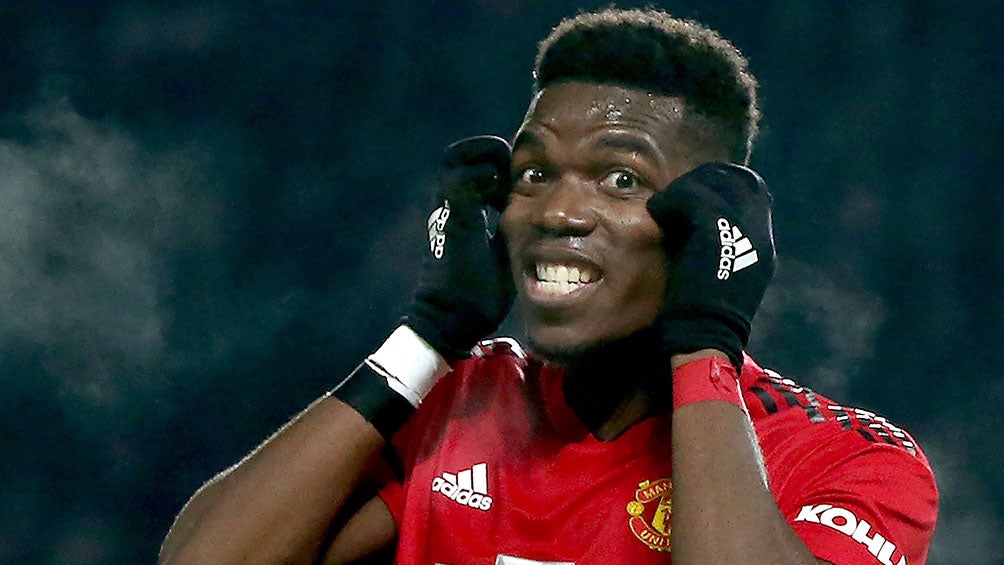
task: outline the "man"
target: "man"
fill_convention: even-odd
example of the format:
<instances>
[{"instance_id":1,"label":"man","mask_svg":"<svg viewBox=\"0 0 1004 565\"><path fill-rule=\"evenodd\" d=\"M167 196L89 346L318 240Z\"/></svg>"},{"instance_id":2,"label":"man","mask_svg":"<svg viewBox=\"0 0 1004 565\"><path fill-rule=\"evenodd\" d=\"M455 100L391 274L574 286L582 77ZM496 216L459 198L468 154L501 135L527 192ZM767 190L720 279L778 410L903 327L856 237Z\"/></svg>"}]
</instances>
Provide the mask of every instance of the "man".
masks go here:
<instances>
[{"instance_id":1,"label":"man","mask_svg":"<svg viewBox=\"0 0 1004 565\"><path fill-rule=\"evenodd\" d=\"M758 120L754 81L738 51L713 31L659 12L609 10L565 20L541 45L535 71L537 91L512 146L491 136L464 140L448 148L437 209L429 220L430 256L406 322L334 392L319 399L247 458L200 489L179 516L162 549L163 562L349 562L390 546L401 563L756 563L917 564L925 560L936 517L937 493L929 464L909 435L872 413L840 406L759 366L743 353L754 315L774 270L769 192L747 163ZM475 344L496 329L516 296L533 354L506 338ZM485 229L492 208L502 209L500 235Z\"/></svg>"}]
</instances>

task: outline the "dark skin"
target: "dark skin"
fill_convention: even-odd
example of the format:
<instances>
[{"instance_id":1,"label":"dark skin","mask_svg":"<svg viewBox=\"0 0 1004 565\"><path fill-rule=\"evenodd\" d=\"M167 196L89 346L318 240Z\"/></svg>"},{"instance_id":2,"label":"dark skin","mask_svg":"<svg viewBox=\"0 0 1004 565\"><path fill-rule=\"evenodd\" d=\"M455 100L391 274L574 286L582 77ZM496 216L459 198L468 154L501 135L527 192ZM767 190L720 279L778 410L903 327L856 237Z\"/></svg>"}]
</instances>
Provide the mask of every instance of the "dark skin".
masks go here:
<instances>
[{"instance_id":1,"label":"dark skin","mask_svg":"<svg viewBox=\"0 0 1004 565\"><path fill-rule=\"evenodd\" d=\"M658 351L658 342L633 335L654 321L666 291L666 262L661 231L644 207L650 196L710 156L699 156L681 139L682 101L599 84L570 83L553 85L533 101L514 141L512 196L502 218L518 292L518 303L533 350L568 367L566 398L582 419L600 439L611 439L653 411L668 409L663 400L669 397L665 368L647 352ZM538 268L551 265L579 270L590 281L565 291L550 289L538 280ZM624 358L639 360L631 371L617 371L631 377L607 378L608 371L623 363Z\"/></svg>"},{"instance_id":2,"label":"dark skin","mask_svg":"<svg viewBox=\"0 0 1004 565\"><path fill-rule=\"evenodd\" d=\"M668 373L655 362L639 365L637 380L618 386L603 378L603 349L651 325L658 313L666 283L661 231L645 209L646 198L701 162L721 157L687 143L680 115L687 110L680 100L615 86L573 82L549 86L534 100L515 139L513 195L502 219L518 290L518 300L534 350L568 368L567 400L599 439L613 439L646 416L667 409ZM334 397L320 398L244 460L200 488L180 514L161 549L162 563L312 562L347 563L394 541L394 525L386 505L376 496L357 509L345 503L367 474L379 466L384 440L360 415ZM766 484L758 446L747 414L727 402L713 401L688 405L673 412L673 563L817 563L783 519ZM538 273L549 279L546 267L576 269L582 284L541 284ZM713 349L672 356L671 370L692 359L725 355ZM345 524L332 534L332 523Z\"/></svg>"}]
</instances>

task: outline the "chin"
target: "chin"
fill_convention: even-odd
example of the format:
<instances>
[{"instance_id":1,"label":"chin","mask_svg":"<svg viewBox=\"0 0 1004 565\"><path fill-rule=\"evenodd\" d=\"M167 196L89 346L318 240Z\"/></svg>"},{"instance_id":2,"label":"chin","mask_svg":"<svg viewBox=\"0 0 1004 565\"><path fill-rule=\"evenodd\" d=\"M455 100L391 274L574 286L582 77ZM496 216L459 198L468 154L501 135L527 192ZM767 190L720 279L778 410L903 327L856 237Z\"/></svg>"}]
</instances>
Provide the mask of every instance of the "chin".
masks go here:
<instances>
[{"instance_id":1,"label":"chin","mask_svg":"<svg viewBox=\"0 0 1004 565\"><path fill-rule=\"evenodd\" d=\"M539 341L532 337L528 337L528 347L535 354L554 364L565 366L574 365L576 361L584 357L592 348L586 344L562 345Z\"/></svg>"},{"instance_id":2,"label":"chin","mask_svg":"<svg viewBox=\"0 0 1004 565\"><path fill-rule=\"evenodd\" d=\"M565 366L577 365L582 361L585 365L610 360L621 363L657 352L659 348L656 334L643 327L606 335L589 335L584 332L555 331L550 328L544 331L530 331L526 340L531 351L550 362Z\"/></svg>"},{"instance_id":3,"label":"chin","mask_svg":"<svg viewBox=\"0 0 1004 565\"><path fill-rule=\"evenodd\" d=\"M535 327L531 326L527 327L527 344L533 352L549 361L563 365L573 363L603 340L588 335L580 328L543 324Z\"/></svg>"}]
</instances>

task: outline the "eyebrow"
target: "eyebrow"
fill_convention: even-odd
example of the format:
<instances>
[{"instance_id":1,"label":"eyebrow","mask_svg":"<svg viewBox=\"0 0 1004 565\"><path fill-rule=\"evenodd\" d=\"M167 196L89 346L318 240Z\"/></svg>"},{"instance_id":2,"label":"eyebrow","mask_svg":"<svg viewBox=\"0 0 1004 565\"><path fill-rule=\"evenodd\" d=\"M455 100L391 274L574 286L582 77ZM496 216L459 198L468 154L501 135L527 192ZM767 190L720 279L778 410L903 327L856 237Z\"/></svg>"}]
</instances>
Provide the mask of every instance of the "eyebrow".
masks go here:
<instances>
[{"instance_id":1,"label":"eyebrow","mask_svg":"<svg viewBox=\"0 0 1004 565\"><path fill-rule=\"evenodd\" d=\"M665 157L652 142L645 138L627 133L613 132L607 132L593 142L596 148L604 148L635 153L654 163L662 164L666 161ZM545 145L542 139L531 130L525 129L517 134L513 141L513 151L524 150L543 150Z\"/></svg>"},{"instance_id":2,"label":"eyebrow","mask_svg":"<svg viewBox=\"0 0 1004 565\"><path fill-rule=\"evenodd\" d=\"M631 135L617 134L606 134L596 141L597 147L617 149L638 153L653 159L658 159L658 153L649 141ZM513 139L513 148L515 149L521 146L543 147L544 144L538 136L529 130L523 130Z\"/></svg>"},{"instance_id":3,"label":"eyebrow","mask_svg":"<svg viewBox=\"0 0 1004 565\"><path fill-rule=\"evenodd\" d=\"M514 150L527 146L538 148L543 147L543 143L538 136L537 136L531 131L524 129L518 133L518 135L514 138L512 146Z\"/></svg>"},{"instance_id":4,"label":"eyebrow","mask_svg":"<svg viewBox=\"0 0 1004 565\"><path fill-rule=\"evenodd\" d=\"M662 160L660 155L650 142L633 135L628 135L606 134L597 140L596 146L601 147L628 151L633 153L637 153L651 160L658 162Z\"/></svg>"}]
</instances>

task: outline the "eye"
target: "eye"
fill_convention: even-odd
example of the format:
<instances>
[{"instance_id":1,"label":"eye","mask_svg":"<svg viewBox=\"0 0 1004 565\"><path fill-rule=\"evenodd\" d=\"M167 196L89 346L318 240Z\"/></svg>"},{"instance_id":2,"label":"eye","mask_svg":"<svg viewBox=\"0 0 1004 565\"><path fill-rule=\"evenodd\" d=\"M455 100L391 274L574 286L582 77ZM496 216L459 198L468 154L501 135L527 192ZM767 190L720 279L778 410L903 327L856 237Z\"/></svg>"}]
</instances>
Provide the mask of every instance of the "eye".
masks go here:
<instances>
[{"instance_id":1,"label":"eye","mask_svg":"<svg viewBox=\"0 0 1004 565\"><path fill-rule=\"evenodd\" d=\"M527 167L520 172L518 178L518 183L525 184L538 184L543 182L547 179L542 169L534 167Z\"/></svg>"},{"instance_id":2,"label":"eye","mask_svg":"<svg viewBox=\"0 0 1004 565\"><path fill-rule=\"evenodd\" d=\"M642 187L642 180L632 172L625 170L617 170L609 173L600 181L600 185L605 188L612 189L618 192L630 192L638 189Z\"/></svg>"}]
</instances>

